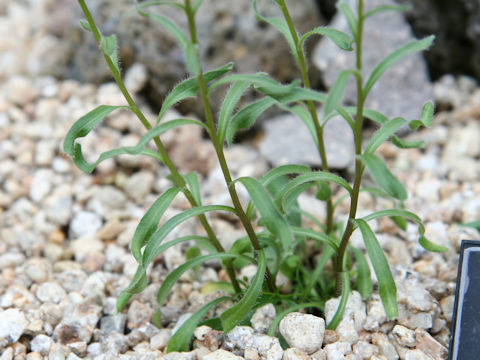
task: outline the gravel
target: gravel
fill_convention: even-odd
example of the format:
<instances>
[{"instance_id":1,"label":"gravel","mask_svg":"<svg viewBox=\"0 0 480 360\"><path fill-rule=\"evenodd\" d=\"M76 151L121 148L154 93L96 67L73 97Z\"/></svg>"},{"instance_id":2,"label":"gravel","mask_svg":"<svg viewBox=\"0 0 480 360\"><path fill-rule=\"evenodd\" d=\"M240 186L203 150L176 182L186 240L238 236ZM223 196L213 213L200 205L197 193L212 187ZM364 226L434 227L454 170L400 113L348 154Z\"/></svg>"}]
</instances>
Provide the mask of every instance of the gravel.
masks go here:
<instances>
[{"instance_id":1,"label":"gravel","mask_svg":"<svg viewBox=\"0 0 480 360\"><path fill-rule=\"evenodd\" d=\"M167 344L177 324L212 299L200 292L206 281L224 279L211 263L196 276L192 273L183 277L162 309L162 330L152 325L152 317L156 308L156 292L168 271L186 261L182 247L171 248L148 273L150 284L144 292L133 299L122 313L116 314L115 300L133 276L136 266L129 245L137 223L148 207L168 185L165 169L154 162L138 158L126 157L108 162L92 175L81 174L61 150L62 141L73 122L102 101L118 104L123 102L117 90L109 84L98 87L69 80L3 74L0 90L0 332L1 360L20 359L130 359L199 360L232 359L261 360L330 359L445 359L449 340L459 248L461 239L480 239L476 230L457 226L462 222L480 219L480 149L476 136L479 131L480 87L464 77L439 79L434 89L445 110L436 115L433 127L408 136L410 140L425 139L429 144L424 150L399 150L386 143L378 151L413 195L405 201L405 208L418 214L425 221L427 237L449 248L443 255L425 252L417 243L417 228L410 224L406 231L399 231L387 218L371 224L387 253L398 288L399 317L393 321L388 320L377 292L367 301L354 291L348 301L346 314L336 331L325 330L325 321L320 317L299 313L288 314L280 324L280 332L290 347L283 349L278 338L265 334L276 313L272 305L259 309L252 319L252 326L237 326L228 335L205 326L196 330L193 350L187 353L166 353ZM168 140L168 148L183 172L198 170L205 204L230 204L209 144L203 139L200 131L179 131ZM88 160L111 147L139 140L143 132L125 112L118 112L82 141ZM270 166L255 147L237 144L225 151L234 176L261 176ZM232 218L212 215L211 221L225 247L231 246L231 238L243 235ZM145 71L141 65L134 65L127 74L128 86L134 91L143 86ZM363 214L389 205L366 194L359 198ZM198 222L190 221L177 231L175 237L190 234L199 230ZM171 217L189 206L180 196L166 214ZM332 299L326 303L326 323L333 317L339 299ZM315 198L307 194L300 199L302 204L315 209ZM348 202L342 201L337 209L345 215L348 210ZM243 276L253 276L256 268L244 268ZM324 217L323 209L317 209L317 217ZM247 201L247 194L241 191L241 201ZM167 117L178 116L173 110Z\"/></svg>"}]
</instances>

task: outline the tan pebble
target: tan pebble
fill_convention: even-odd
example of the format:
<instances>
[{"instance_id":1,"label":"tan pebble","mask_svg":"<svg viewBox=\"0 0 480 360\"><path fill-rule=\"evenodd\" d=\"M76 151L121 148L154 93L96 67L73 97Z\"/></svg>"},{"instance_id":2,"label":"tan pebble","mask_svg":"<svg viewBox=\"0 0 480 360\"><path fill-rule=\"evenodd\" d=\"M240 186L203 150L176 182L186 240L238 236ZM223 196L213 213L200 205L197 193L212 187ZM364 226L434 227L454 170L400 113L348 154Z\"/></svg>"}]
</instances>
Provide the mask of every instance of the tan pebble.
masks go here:
<instances>
[{"instance_id":1,"label":"tan pebble","mask_svg":"<svg viewBox=\"0 0 480 360\"><path fill-rule=\"evenodd\" d=\"M117 218L115 218L108 221L97 233L98 238L99 238L106 241L114 239L121 233L122 233L125 227L123 223Z\"/></svg>"},{"instance_id":2,"label":"tan pebble","mask_svg":"<svg viewBox=\"0 0 480 360\"><path fill-rule=\"evenodd\" d=\"M245 348L244 353L244 359L247 360L259 360L261 359L257 349L251 348Z\"/></svg>"},{"instance_id":3,"label":"tan pebble","mask_svg":"<svg viewBox=\"0 0 480 360\"><path fill-rule=\"evenodd\" d=\"M324 346L335 342L338 341L339 336L338 335L335 330L326 329L325 331L324 338L323 342Z\"/></svg>"},{"instance_id":4,"label":"tan pebble","mask_svg":"<svg viewBox=\"0 0 480 360\"><path fill-rule=\"evenodd\" d=\"M66 237L65 233L61 230L56 230L50 234L48 238L48 241L58 245L62 245L64 242L66 238Z\"/></svg>"},{"instance_id":5,"label":"tan pebble","mask_svg":"<svg viewBox=\"0 0 480 360\"><path fill-rule=\"evenodd\" d=\"M448 353L448 349L432 337L428 332L420 328L415 329L416 343L416 347L421 350L426 354L436 359L444 359Z\"/></svg>"}]
</instances>

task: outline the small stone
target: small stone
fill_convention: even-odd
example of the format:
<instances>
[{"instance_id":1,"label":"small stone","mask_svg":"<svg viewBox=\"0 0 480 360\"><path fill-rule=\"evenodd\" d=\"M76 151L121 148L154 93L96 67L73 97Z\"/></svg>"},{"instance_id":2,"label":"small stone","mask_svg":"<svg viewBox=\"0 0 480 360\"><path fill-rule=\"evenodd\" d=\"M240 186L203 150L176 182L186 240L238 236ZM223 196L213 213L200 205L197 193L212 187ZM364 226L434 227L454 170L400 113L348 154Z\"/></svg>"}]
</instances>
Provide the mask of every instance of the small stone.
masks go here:
<instances>
[{"instance_id":1,"label":"small stone","mask_svg":"<svg viewBox=\"0 0 480 360\"><path fill-rule=\"evenodd\" d=\"M54 339L58 339L61 343L65 344L74 342L83 341L87 343L90 342L93 332L100 318L101 312L101 307L98 305L86 303L81 303L79 304L73 305L65 311L63 318L60 324L55 327L54 334Z\"/></svg>"},{"instance_id":2,"label":"small stone","mask_svg":"<svg viewBox=\"0 0 480 360\"><path fill-rule=\"evenodd\" d=\"M67 346L72 352L78 356L83 357L81 358L85 357L85 356L87 352L87 343L84 341L77 341L79 342L74 342L67 344Z\"/></svg>"},{"instance_id":3,"label":"small stone","mask_svg":"<svg viewBox=\"0 0 480 360\"><path fill-rule=\"evenodd\" d=\"M220 349L206 355L200 357L199 360L243 360L243 358L232 353L221 349Z\"/></svg>"},{"instance_id":4,"label":"small stone","mask_svg":"<svg viewBox=\"0 0 480 360\"><path fill-rule=\"evenodd\" d=\"M259 360L261 359L259 354L257 350L253 348L245 348L243 357L244 357L245 360Z\"/></svg>"},{"instance_id":5,"label":"small stone","mask_svg":"<svg viewBox=\"0 0 480 360\"><path fill-rule=\"evenodd\" d=\"M130 305L128 312L128 321L127 325L129 329L135 329L140 327L151 321L152 316L154 311L148 306L138 301L134 300Z\"/></svg>"},{"instance_id":6,"label":"small stone","mask_svg":"<svg viewBox=\"0 0 480 360\"><path fill-rule=\"evenodd\" d=\"M79 269L67 269L59 273L55 274L55 278L59 283L63 285L62 287L68 292L81 291L83 284L87 278L87 274L83 270Z\"/></svg>"},{"instance_id":7,"label":"small stone","mask_svg":"<svg viewBox=\"0 0 480 360\"><path fill-rule=\"evenodd\" d=\"M23 333L27 326L28 322L23 312L18 309L8 309L0 313L0 346L3 347L9 344L14 343L18 340Z\"/></svg>"},{"instance_id":8,"label":"small stone","mask_svg":"<svg viewBox=\"0 0 480 360\"><path fill-rule=\"evenodd\" d=\"M101 342L102 344L103 351L107 353L111 353L115 354L127 352L128 348L128 339L126 335L120 334L116 332L111 332L109 335L104 337Z\"/></svg>"},{"instance_id":9,"label":"small stone","mask_svg":"<svg viewBox=\"0 0 480 360\"><path fill-rule=\"evenodd\" d=\"M71 168L70 163L66 160L60 157L55 157L52 161L52 167L55 172L63 174L66 173L71 170Z\"/></svg>"},{"instance_id":10,"label":"small stone","mask_svg":"<svg viewBox=\"0 0 480 360\"><path fill-rule=\"evenodd\" d=\"M360 359L364 360L369 359L373 356L378 354L379 350L378 347L365 341L358 341L357 343L353 345L353 354L357 355Z\"/></svg>"},{"instance_id":11,"label":"small stone","mask_svg":"<svg viewBox=\"0 0 480 360\"><path fill-rule=\"evenodd\" d=\"M81 211L75 214L70 224L69 229L71 238L78 238L84 236L88 236L95 235L97 231L101 228L102 224L101 218L96 214L92 212L86 211Z\"/></svg>"},{"instance_id":12,"label":"small stone","mask_svg":"<svg viewBox=\"0 0 480 360\"><path fill-rule=\"evenodd\" d=\"M31 103L38 97L39 93L37 89L33 86L32 82L28 78L21 76L12 76L8 82L7 87L9 89L8 94L8 98L12 103L20 106L24 106Z\"/></svg>"},{"instance_id":13,"label":"small stone","mask_svg":"<svg viewBox=\"0 0 480 360\"><path fill-rule=\"evenodd\" d=\"M112 186L103 186L97 189L97 190L87 204L87 209L101 216L106 219L114 218L124 209L127 203L127 199L125 194L118 189Z\"/></svg>"},{"instance_id":14,"label":"small stone","mask_svg":"<svg viewBox=\"0 0 480 360\"><path fill-rule=\"evenodd\" d=\"M324 345L327 345L338 341L339 337L338 333L335 330L327 329L325 331L323 342Z\"/></svg>"},{"instance_id":15,"label":"small stone","mask_svg":"<svg viewBox=\"0 0 480 360\"><path fill-rule=\"evenodd\" d=\"M426 354L436 359L444 359L448 353L448 349L442 345L436 340L426 331L418 327L415 331L416 341L416 345L417 349L422 350Z\"/></svg>"},{"instance_id":16,"label":"small stone","mask_svg":"<svg viewBox=\"0 0 480 360\"><path fill-rule=\"evenodd\" d=\"M312 315L293 312L284 317L281 321L279 327L280 332L290 346L298 348L304 351L308 354L312 354L313 353L321 348L325 331L325 321L321 318Z\"/></svg>"},{"instance_id":17,"label":"small stone","mask_svg":"<svg viewBox=\"0 0 480 360\"><path fill-rule=\"evenodd\" d=\"M114 239L121 233L122 233L125 227L121 221L117 218L116 218L109 220L97 233L98 238L99 238L106 241Z\"/></svg>"},{"instance_id":18,"label":"small stone","mask_svg":"<svg viewBox=\"0 0 480 360\"><path fill-rule=\"evenodd\" d=\"M36 283L45 282L49 278L51 271L51 264L47 260L40 258L32 258L27 261L25 265L25 272L29 279Z\"/></svg>"},{"instance_id":19,"label":"small stone","mask_svg":"<svg viewBox=\"0 0 480 360\"><path fill-rule=\"evenodd\" d=\"M134 200L138 203L143 203L144 197L151 192L154 181L154 175L150 172L145 171L141 171L130 176L124 183L123 187L126 193Z\"/></svg>"},{"instance_id":20,"label":"small stone","mask_svg":"<svg viewBox=\"0 0 480 360\"><path fill-rule=\"evenodd\" d=\"M381 333L374 333L372 336L372 343L378 347L380 355L384 355L388 360L395 360L399 359L398 353L397 352L393 344L389 341L387 336L385 334Z\"/></svg>"},{"instance_id":21,"label":"small stone","mask_svg":"<svg viewBox=\"0 0 480 360\"><path fill-rule=\"evenodd\" d=\"M48 356L48 360L65 360L70 352L68 348L67 347L63 345L58 343L54 343L51 347L50 352Z\"/></svg>"},{"instance_id":22,"label":"small stone","mask_svg":"<svg viewBox=\"0 0 480 360\"><path fill-rule=\"evenodd\" d=\"M433 314L426 312L414 312L406 309L404 305L399 303L398 310L399 308L399 314L397 318L397 323L411 329L415 329L419 327L425 329L430 329L433 325Z\"/></svg>"},{"instance_id":23,"label":"small stone","mask_svg":"<svg viewBox=\"0 0 480 360\"><path fill-rule=\"evenodd\" d=\"M345 359L345 355L350 354L352 350L351 346L352 345L346 342L337 342L328 345L324 347L325 353L326 351L326 356L328 360L341 360Z\"/></svg>"},{"instance_id":24,"label":"small stone","mask_svg":"<svg viewBox=\"0 0 480 360\"><path fill-rule=\"evenodd\" d=\"M198 327L197 327L194 332L194 335L197 340L203 341L205 340L205 336L213 329L206 325L202 325Z\"/></svg>"},{"instance_id":25,"label":"small stone","mask_svg":"<svg viewBox=\"0 0 480 360\"><path fill-rule=\"evenodd\" d=\"M96 342L92 343L90 343L87 348L87 353L91 356L99 356L102 352L102 346L100 343Z\"/></svg>"},{"instance_id":26,"label":"small stone","mask_svg":"<svg viewBox=\"0 0 480 360\"><path fill-rule=\"evenodd\" d=\"M126 72L124 81L126 87L130 92L134 93L138 93L143 89L146 84L148 78L147 69L143 64L139 63L134 63Z\"/></svg>"},{"instance_id":27,"label":"small stone","mask_svg":"<svg viewBox=\"0 0 480 360\"><path fill-rule=\"evenodd\" d=\"M21 253L14 252L10 252L5 254L0 255L0 269L3 269L11 267L15 267L22 264L25 260L25 256Z\"/></svg>"},{"instance_id":28,"label":"small stone","mask_svg":"<svg viewBox=\"0 0 480 360\"><path fill-rule=\"evenodd\" d=\"M43 355L48 355L48 354L53 343L53 339L47 335L41 334L39 335L38 335L30 341L31 350L34 351L38 352Z\"/></svg>"},{"instance_id":29,"label":"small stone","mask_svg":"<svg viewBox=\"0 0 480 360\"><path fill-rule=\"evenodd\" d=\"M36 165L41 166L47 166L51 165L55 154L57 143L53 141L49 140L41 140L36 144L35 153L35 158L34 160Z\"/></svg>"},{"instance_id":30,"label":"small stone","mask_svg":"<svg viewBox=\"0 0 480 360\"><path fill-rule=\"evenodd\" d=\"M284 351L283 360L309 360L311 359L309 355L308 355L303 351L297 348L289 348Z\"/></svg>"},{"instance_id":31,"label":"small stone","mask_svg":"<svg viewBox=\"0 0 480 360\"><path fill-rule=\"evenodd\" d=\"M420 350L418 349L413 349L415 350L410 350L406 351L405 356L405 360L431 360L432 358Z\"/></svg>"},{"instance_id":32,"label":"small stone","mask_svg":"<svg viewBox=\"0 0 480 360\"><path fill-rule=\"evenodd\" d=\"M57 304L65 298L67 294L63 288L56 282L44 282L38 286L36 293L37 298L44 303L48 302Z\"/></svg>"},{"instance_id":33,"label":"small stone","mask_svg":"<svg viewBox=\"0 0 480 360\"><path fill-rule=\"evenodd\" d=\"M0 360L13 360L14 353L13 348L9 347L2 352L2 353L0 357Z\"/></svg>"},{"instance_id":34,"label":"small stone","mask_svg":"<svg viewBox=\"0 0 480 360\"><path fill-rule=\"evenodd\" d=\"M454 295L450 295L440 300L440 307L441 305L443 315L448 322L452 321L453 310L454 308L455 297Z\"/></svg>"},{"instance_id":35,"label":"small stone","mask_svg":"<svg viewBox=\"0 0 480 360\"><path fill-rule=\"evenodd\" d=\"M36 171L33 177L32 181L30 185L29 196L34 202L39 203L50 193L52 186L52 182L53 172L49 169L41 169Z\"/></svg>"},{"instance_id":36,"label":"small stone","mask_svg":"<svg viewBox=\"0 0 480 360\"><path fill-rule=\"evenodd\" d=\"M267 333L269 328L276 316L276 312L275 308L273 304L268 304L259 308L254 314L251 319L251 323L256 332L261 333Z\"/></svg>"},{"instance_id":37,"label":"small stone","mask_svg":"<svg viewBox=\"0 0 480 360\"><path fill-rule=\"evenodd\" d=\"M172 333L171 329L160 329L159 333L153 336L150 340L150 349L153 350L164 350L168 344L169 341L171 337L171 333Z\"/></svg>"},{"instance_id":38,"label":"small stone","mask_svg":"<svg viewBox=\"0 0 480 360\"><path fill-rule=\"evenodd\" d=\"M26 355L26 360L43 360L43 355L38 352L31 352Z\"/></svg>"},{"instance_id":39,"label":"small stone","mask_svg":"<svg viewBox=\"0 0 480 360\"><path fill-rule=\"evenodd\" d=\"M397 342L402 346L403 346L411 348L415 347L416 340L415 339L415 332L412 330L405 327L401 325L397 325L393 328L392 333Z\"/></svg>"},{"instance_id":40,"label":"small stone","mask_svg":"<svg viewBox=\"0 0 480 360\"><path fill-rule=\"evenodd\" d=\"M100 320L100 329L106 334L108 334L114 331L120 334L124 333L125 326L127 318L127 315L122 313L118 313L120 314L105 316Z\"/></svg>"}]
</instances>

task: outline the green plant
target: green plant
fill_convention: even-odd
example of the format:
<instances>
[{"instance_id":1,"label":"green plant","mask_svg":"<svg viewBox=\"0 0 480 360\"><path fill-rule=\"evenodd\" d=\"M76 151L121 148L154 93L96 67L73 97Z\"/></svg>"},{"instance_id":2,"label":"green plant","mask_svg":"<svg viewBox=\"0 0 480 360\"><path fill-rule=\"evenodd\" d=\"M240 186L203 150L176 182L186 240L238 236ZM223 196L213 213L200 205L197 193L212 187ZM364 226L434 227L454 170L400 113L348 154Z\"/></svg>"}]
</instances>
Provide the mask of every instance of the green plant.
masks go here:
<instances>
[{"instance_id":1,"label":"green plant","mask_svg":"<svg viewBox=\"0 0 480 360\"><path fill-rule=\"evenodd\" d=\"M399 148L423 147L423 142L408 142L396 136L395 132L407 123L413 130L431 125L434 108L431 102L424 105L422 119L409 122L401 117L390 119L364 105L371 88L387 69L405 56L428 48L433 43L433 37L411 42L385 57L365 80L362 68L362 40L364 21L375 13L403 9L396 6L381 6L365 13L363 0L359 0L356 14L344 0L337 5L347 19L351 34L320 26L302 35L296 31L285 0L275 0L284 18L265 18L258 12L256 0L252 2L255 16L278 29L286 38L300 70L301 80L282 85L265 73L225 75L234 68L231 63L213 71L203 72L199 54L195 15L203 0L177 2L157 0L136 4L137 13L156 21L172 33L184 50L190 77L177 85L164 100L155 125L150 124L124 86L117 58L115 35L104 36L99 30L84 0L78 0L87 20L80 22L83 28L93 33L115 80L127 101L128 106L99 106L78 120L66 136L64 149L84 172L91 172L102 160L122 154L147 155L163 163L170 171L173 185L157 199L141 220L132 240L132 252L139 265L135 276L118 300L117 305L119 312L134 294L141 292L147 285L146 268L167 248L186 241L194 241L196 245L188 251L186 262L171 272L162 284L158 294L159 306L163 304L173 286L182 274L208 260L220 259L230 278L230 283L209 284L209 289L225 289L228 295L210 302L194 314L172 337L168 350L187 351L193 331L210 309L225 300L234 300L235 304L215 319L208 320L208 324L228 332L236 325L248 320L257 308L267 303L274 303L279 313L268 333L275 334L277 324L286 313L303 308L323 310L324 302L334 295L342 295L339 307L328 327L335 328L341 320L352 285L367 299L373 291L370 269L363 252L348 244L353 231L359 229L378 280L379 292L389 318L397 316L396 287L385 255L367 221L386 216L392 218L401 228L405 228L407 219L418 224L420 244L429 251L445 251L425 238L423 224L418 216L401 208L408 193L375 152L382 143L390 139ZM271 170L260 179L245 177L233 179L224 155L224 143L231 145L237 131L249 128L263 112L274 105L298 116L309 129L316 144L323 164L323 171L313 171L304 165L286 165ZM172 162L160 138L162 133L186 124L202 126L208 134L215 149L233 206L215 205L202 205L199 181L196 173L181 174ZM86 162L77 138L85 136L110 113L122 107L131 110L148 130L136 146L119 148L105 152L93 163ZM327 95L311 89L304 47L305 41L312 35L326 36L342 49L356 52L356 68L341 72ZM324 126L335 116L341 116L351 127L355 140L355 172L353 186L341 177L329 172L323 133ZM225 211L236 215L248 235L237 240L228 252L222 247L204 214L214 211ZM205 122L184 118L161 122L166 111L176 104L198 94L202 100ZM311 187L315 187L318 201L325 201L327 212L325 225L298 207L297 197ZM356 217L360 191L391 199L395 208L376 212L362 218ZM205 229L206 236L192 235L162 243L166 236L184 221L197 216ZM172 21L158 14L146 13L146 9L155 5L174 6L184 11L188 20L188 35ZM192 207L158 225L164 213L179 192L185 195ZM357 105L352 107L341 106L341 100L350 75L357 83ZM216 89L229 84L217 121L213 115L210 99ZM350 211L346 224L335 223L334 212L340 201L350 197ZM366 145L362 144L363 118L369 118L378 124L379 128ZM255 264L259 269L249 284L236 277L236 270L247 264ZM262 97L235 112L247 88L254 88ZM274 281L280 272L292 280L292 293L282 294ZM252 200L245 209L241 205L235 186L240 184L246 188ZM361 182L366 168L380 188L361 188ZM303 216L318 224L318 230L301 227ZM313 241L318 260L314 260L306 245ZM317 103L323 104L323 112L319 118L316 108ZM157 324L161 313L157 312L153 319ZM146 147L153 140L156 150ZM335 203L333 194L343 194ZM331 260L333 272L325 267Z\"/></svg>"}]
</instances>

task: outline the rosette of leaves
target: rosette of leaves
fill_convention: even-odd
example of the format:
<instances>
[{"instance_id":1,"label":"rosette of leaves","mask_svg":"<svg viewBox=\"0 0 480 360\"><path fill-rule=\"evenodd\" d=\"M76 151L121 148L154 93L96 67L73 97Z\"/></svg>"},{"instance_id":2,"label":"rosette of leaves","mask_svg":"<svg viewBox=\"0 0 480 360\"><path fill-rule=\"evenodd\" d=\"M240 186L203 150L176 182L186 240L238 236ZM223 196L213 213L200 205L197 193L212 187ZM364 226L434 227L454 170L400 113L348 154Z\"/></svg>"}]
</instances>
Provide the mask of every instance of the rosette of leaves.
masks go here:
<instances>
[{"instance_id":1,"label":"rosette of leaves","mask_svg":"<svg viewBox=\"0 0 480 360\"><path fill-rule=\"evenodd\" d=\"M284 0L274 0L284 17L268 18L261 15L254 0L253 9L257 19L277 28L284 36L298 65L301 78L289 84L281 84L265 73L249 74L227 74L234 68L232 63L211 71L203 71L200 56L194 17L203 0L177 2L156 0L136 4L135 9L141 16L148 17L171 32L184 49L185 62L192 76L175 86L164 100L154 126L146 119L124 86L116 53L115 35L104 36L97 27L84 0L78 0L87 18L81 23L84 29L93 33L116 82L127 100L128 106L99 106L78 120L66 136L64 149L82 171L91 172L104 160L123 154L150 156L167 166L171 173L172 187L160 195L140 221L132 240L131 248L138 265L135 275L118 300L117 307L120 312L132 296L144 290L148 283L147 270L158 256L171 247L184 242L194 243L187 252L186 262L170 272L161 285L157 297L159 308L165 303L173 287L184 273L214 259L222 263L230 278L230 283L213 283L205 286L204 291L223 290L225 295L210 302L192 315L171 338L167 351L184 351L188 349L194 329L203 322L227 332L237 325L247 323L256 309L270 302L276 306L278 314L268 333L275 336L278 323L289 312L304 308L322 313L325 302L333 296L340 295L339 308L327 327L335 328L341 320L351 288L357 289L365 299L373 292L371 269L363 252L348 243L354 230L360 231L371 263L378 281L378 290L389 318L397 316L396 288L385 254L368 222L379 217L389 216L403 229L407 220L418 223L419 243L429 251L445 251L425 238L421 218L401 207L407 196L405 188L375 152L383 142L390 141L399 148L423 147L424 142L408 142L394 134L407 123L413 130L431 125L434 108L430 102L425 105L421 119L408 121L401 117L390 119L372 109L364 108L364 103L372 87L388 68L413 52L427 49L434 40L430 37L409 43L389 55L365 78L362 69L362 37L364 21L379 12L403 9L395 6L381 6L365 13L363 0L359 0L356 13L342 0L337 5L348 21L350 34L326 27L318 27L304 34L297 33ZM236 132L250 128L262 114L273 105L298 116L309 130L317 146L324 168L317 172L306 166L292 164L274 168L259 179L248 177L232 178L223 151L225 144L232 145ZM233 205L202 205L199 177L194 173L180 174L160 141L163 133L184 125L203 126L215 149ZM86 136L111 113L120 108L131 110L145 126L146 132L135 146L117 148L103 153L92 164L86 160L77 139ZM310 87L304 44L313 35L326 36L345 51L356 51L356 68L341 72L328 94L319 92ZM322 129L334 116L341 116L351 127L355 140L355 175L353 183L329 171ZM236 240L228 252L219 243L205 215L218 210L236 215L248 235ZM205 121L185 118L164 121L165 113L178 103L195 96L201 96L205 112ZM392 207L361 218L356 216L359 194L362 190L391 200ZM299 207L298 196L311 188L315 189L318 201L326 204L327 218L324 224ZM164 242L171 231L192 217L199 217L207 236L193 234ZM188 20L188 32L180 28L173 20L151 11L153 6L173 6L183 10ZM180 192L184 193L192 207L160 223L173 200ZM343 107L341 101L344 90L350 78L357 82L357 106ZM334 210L345 197L352 203L347 223L335 222ZM214 118L209 98L216 95L216 88L228 86L218 117ZM362 144L363 118L369 118L378 124L378 130L366 144ZM216 318L204 320L205 315L220 303L228 300L235 303ZM254 264L258 270L251 280L237 278L238 271L247 264ZM239 108L243 96L251 88L263 95L260 99ZM236 186L243 186L250 196L250 203L243 209L236 192ZM366 168L379 187L362 189L361 180ZM276 279L282 275L292 283L291 291L287 292L277 286ZM315 223L317 228L307 228L302 225L305 218ZM159 325L161 313L157 311L153 321ZM323 111L318 115L316 106L322 104ZM334 203L333 194L340 198Z\"/></svg>"}]
</instances>

